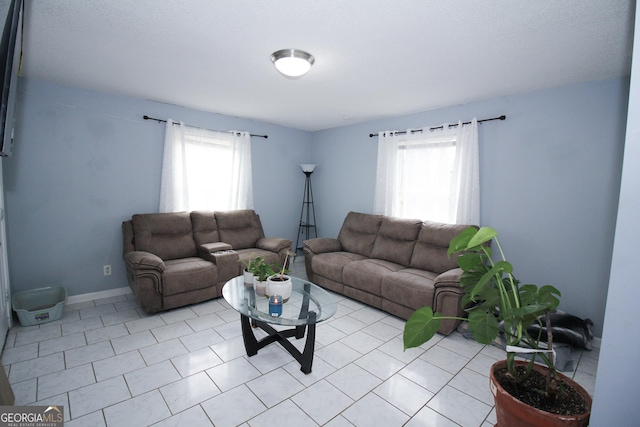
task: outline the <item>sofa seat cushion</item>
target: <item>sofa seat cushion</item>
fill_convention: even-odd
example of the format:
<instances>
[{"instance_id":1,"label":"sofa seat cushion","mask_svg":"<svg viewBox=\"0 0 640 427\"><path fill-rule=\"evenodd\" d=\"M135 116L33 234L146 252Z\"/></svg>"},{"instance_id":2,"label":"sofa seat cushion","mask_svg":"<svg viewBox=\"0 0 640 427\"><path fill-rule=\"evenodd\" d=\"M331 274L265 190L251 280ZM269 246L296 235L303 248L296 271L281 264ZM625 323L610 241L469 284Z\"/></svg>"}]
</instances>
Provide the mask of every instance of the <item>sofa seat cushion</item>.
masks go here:
<instances>
[{"instance_id":1,"label":"sofa seat cushion","mask_svg":"<svg viewBox=\"0 0 640 427\"><path fill-rule=\"evenodd\" d=\"M217 277L217 267L213 263L197 257L189 257L176 260L165 261L165 268L162 278L162 291L163 295L173 295L194 290L215 286Z\"/></svg>"},{"instance_id":2,"label":"sofa seat cushion","mask_svg":"<svg viewBox=\"0 0 640 427\"><path fill-rule=\"evenodd\" d=\"M314 274L327 278L333 281L343 283L343 270L344 266L354 261L358 261L366 258L364 256L349 252L329 252L315 255L312 260L312 267Z\"/></svg>"},{"instance_id":3,"label":"sofa seat cushion","mask_svg":"<svg viewBox=\"0 0 640 427\"><path fill-rule=\"evenodd\" d=\"M365 259L352 262L344 266L342 277L342 281L345 285L377 296L381 296L381 283L384 276L404 268L403 266L388 261L376 259Z\"/></svg>"},{"instance_id":4,"label":"sofa seat cushion","mask_svg":"<svg viewBox=\"0 0 640 427\"><path fill-rule=\"evenodd\" d=\"M383 298L409 308L416 309L426 306L432 307L434 295L434 281L437 276L436 273L423 270L409 268L390 273L386 275L382 278L381 289L381 294Z\"/></svg>"}]
</instances>

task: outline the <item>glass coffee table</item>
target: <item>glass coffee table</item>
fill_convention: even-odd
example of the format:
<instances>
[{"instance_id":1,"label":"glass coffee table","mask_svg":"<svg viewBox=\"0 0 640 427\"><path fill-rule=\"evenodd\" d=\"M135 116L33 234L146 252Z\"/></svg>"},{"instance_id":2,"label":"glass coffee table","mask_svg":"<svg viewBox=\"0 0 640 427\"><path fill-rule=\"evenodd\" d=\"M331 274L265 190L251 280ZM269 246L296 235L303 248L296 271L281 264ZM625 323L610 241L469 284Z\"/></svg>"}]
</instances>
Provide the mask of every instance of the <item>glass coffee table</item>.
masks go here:
<instances>
[{"instance_id":1,"label":"glass coffee table","mask_svg":"<svg viewBox=\"0 0 640 427\"><path fill-rule=\"evenodd\" d=\"M225 299L241 316L241 325L245 348L249 357L257 354L258 350L274 342L278 342L300 363L302 372L306 374L311 373L315 343L315 334L316 324L326 320L336 313L336 304L328 293L320 287L308 281L292 277L292 293L288 301L282 305L282 315L273 317L269 313L269 301L267 297L256 294L252 286L245 285L242 275L228 281L224 286L222 292ZM306 340L303 352L299 351L287 338L293 337L299 339L303 338L306 330ZM258 341L251 327L258 327L269 335ZM291 329L277 330L270 325L291 326Z\"/></svg>"}]
</instances>

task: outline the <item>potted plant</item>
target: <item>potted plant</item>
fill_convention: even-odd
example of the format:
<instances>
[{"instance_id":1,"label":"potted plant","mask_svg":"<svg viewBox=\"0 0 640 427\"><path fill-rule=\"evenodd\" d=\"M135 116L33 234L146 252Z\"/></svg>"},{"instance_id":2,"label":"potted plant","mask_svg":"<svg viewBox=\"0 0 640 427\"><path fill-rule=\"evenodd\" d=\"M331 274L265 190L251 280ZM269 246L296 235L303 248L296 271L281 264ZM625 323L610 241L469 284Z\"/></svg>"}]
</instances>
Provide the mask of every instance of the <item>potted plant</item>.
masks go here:
<instances>
[{"instance_id":1,"label":"potted plant","mask_svg":"<svg viewBox=\"0 0 640 427\"><path fill-rule=\"evenodd\" d=\"M285 274L289 272L287 268L287 263L291 256L295 256L295 253L288 249L285 254L285 258L282 265L273 264L271 268L277 271L267 279L268 282L267 287L267 295L279 295L283 297L283 302L287 302L290 297L292 289L292 285L291 278Z\"/></svg>"},{"instance_id":2,"label":"potted plant","mask_svg":"<svg viewBox=\"0 0 640 427\"><path fill-rule=\"evenodd\" d=\"M465 291L462 303L468 314L467 320L472 337L481 344L488 344L502 333L507 345L507 359L493 364L490 374L490 385L496 405L497 427L528 426L587 426L589 421L591 397L580 385L556 371L553 356L552 332L549 313L559 305L560 292L553 286L546 285L541 287L531 284L522 285L514 278L512 265L506 260L494 229L469 227L463 231L450 242L448 255L457 254L458 264L463 271L460 282ZM432 338L438 329L442 319L450 319L432 311L431 307L424 307L415 311L405 325L403 337L405 349L418 346ZM537 322L550 332L544 349L539 335L532 335L527 331L527 327ZM530 351L533 355L528 362L516 360L516 354ZM497 248L499 259L494 261L490 244L493 239ZM561 409L562 402L573 400L578 403L572 407ZM534 364L539 358L544 366Z\"/></svg>"},{"instance_id":3,"label":"potted plant","mask_svg":"<svg viewBox=\"0 0 640 427\"><path fill-rule=\"evenodd\" d=\"M253 274L254 283L253 283L256 294L261 296L266 295L267 281L268 277L274 274L274 272L271 266L265 262L265 257L259 256L252 260L252 267L251 271Z\"/></svg>"},{"instance_id":4,"label":"potted plant","mask_svg":"<svg viewBox=\"0 0 640 427\"><path fill-rule=\"evenodd\" d=\"M246 261L240 259L237 261L244 265L243 274L244 281L245 285L253 286L253 271L256 267L257 259L260 257L253 257Z\"/></svg>"}]
</instances>

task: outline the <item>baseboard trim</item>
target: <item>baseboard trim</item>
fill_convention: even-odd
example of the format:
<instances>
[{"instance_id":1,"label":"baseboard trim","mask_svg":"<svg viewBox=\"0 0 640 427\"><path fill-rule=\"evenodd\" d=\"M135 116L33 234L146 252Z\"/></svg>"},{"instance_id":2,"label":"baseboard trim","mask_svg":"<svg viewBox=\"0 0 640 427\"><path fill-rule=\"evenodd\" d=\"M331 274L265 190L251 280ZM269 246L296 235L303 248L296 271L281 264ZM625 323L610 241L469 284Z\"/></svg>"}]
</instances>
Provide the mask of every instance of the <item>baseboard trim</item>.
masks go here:
<instances>
[{"instance_id":1,"label":"baseboard trim","mask_svg":"<svg viewBox=\"0 0 640 427\"><path fill-rule=\"evenodd\" d=\"M67 299L67 304L71 304L84 302L97 299L113 297L128 294L132 292L129 286L126 287L117 288L104 291L102 291L70 296Z\"/></svg>"}]
</instances>

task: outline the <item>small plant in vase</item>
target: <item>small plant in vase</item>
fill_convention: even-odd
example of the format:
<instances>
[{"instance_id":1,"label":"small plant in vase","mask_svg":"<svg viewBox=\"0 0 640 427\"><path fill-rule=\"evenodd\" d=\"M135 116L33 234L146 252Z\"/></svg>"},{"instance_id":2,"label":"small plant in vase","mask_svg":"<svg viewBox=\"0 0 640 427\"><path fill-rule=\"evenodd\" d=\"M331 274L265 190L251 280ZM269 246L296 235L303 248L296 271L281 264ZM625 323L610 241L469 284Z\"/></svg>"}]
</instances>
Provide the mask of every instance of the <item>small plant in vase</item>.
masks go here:
<instances>
[{"instance_id":1,"label":"small plant in vase","mask_svg":"<svg viewBox=\"0 0 640 427\"><path fill-rule=\"evenodd\" d=\"M278 272L276 272L268 278L267 295L278 295L282 296L284 302L287 302L290 297L292 289L292 285L291 278L286 275L289 271L287 268L287 264L291 256L296 256L291 250L286 250L285 257L282 266L273 263L272 268Z\"/></svg>"},{"instance_id":2,"label":"small plant in vase","mask_svg":"<svg viewBox=\"0 0 640 427\"><path fill-rule=\"evenodd\" d=\"M253 272L255 269L260 257L254 257L246 261L241 259L237 261L244 265L243 273L244 281L245 285L249 286L253 286L253 281L254 276Z\"/></svg>"},{"instance_id":3,"label":"small plant in vase","mask_svg":"<svg viewBox=\"0 0 640 427\"><path fill-rule=\"evenodd\" d=\"M251 272L253 273L254 287L256 294L261 296L266 295L267 281L268 277L274 274L274 272L271 265L267 264L264 257L258 256L252 260L252 265Z\"/></svg>"}]
</instances>

